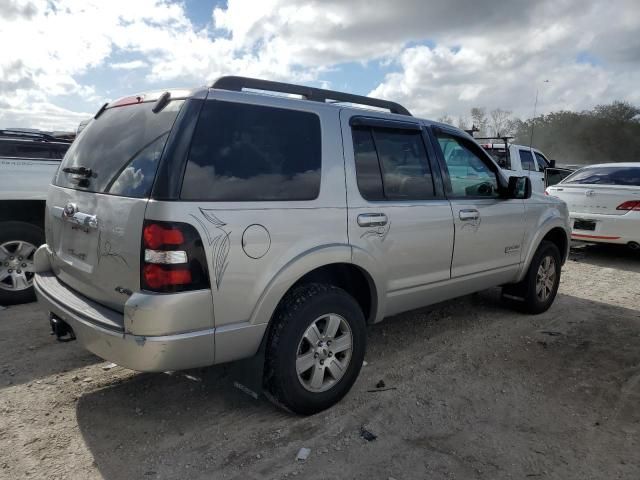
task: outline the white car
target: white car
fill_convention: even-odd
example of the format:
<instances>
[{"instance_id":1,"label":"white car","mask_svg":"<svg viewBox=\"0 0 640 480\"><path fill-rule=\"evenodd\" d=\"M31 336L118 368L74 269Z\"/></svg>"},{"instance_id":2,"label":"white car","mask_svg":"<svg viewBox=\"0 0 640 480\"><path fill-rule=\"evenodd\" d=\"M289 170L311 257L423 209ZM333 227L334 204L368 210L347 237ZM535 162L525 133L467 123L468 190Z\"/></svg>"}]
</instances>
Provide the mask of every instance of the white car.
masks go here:
<instances>
[{"instance_id":1,"label":"white car","mask_svg":"<svg viewBox=\"0 0 640 480\"><path fill-rule=\"evenodd\" d=\"M509 137L503 137L501 143L484 143L482 141L491 140L491 137L475 138L481 145L493 158L505 172L508 176L513 175L528 176L531 181L533 191L543 195L545 188L545 170L555 166L555 160L548 160L542 152L529 146L514 144L508 142Z\"/></svg>"},{"instance_id":2,"label":"white car","mask_svg":"<svg viewBox=\"0 0 640 480\"><path fill-rule=\"evenodd\" d=\"M559 183L546 189L547 194L564 200L568 204L572 225L572 240L619 244L625 244L634 249L640 249L640 163L610 163L607 164L590 165L580 169L568 176Z\"/></svg>"}]
</instances>

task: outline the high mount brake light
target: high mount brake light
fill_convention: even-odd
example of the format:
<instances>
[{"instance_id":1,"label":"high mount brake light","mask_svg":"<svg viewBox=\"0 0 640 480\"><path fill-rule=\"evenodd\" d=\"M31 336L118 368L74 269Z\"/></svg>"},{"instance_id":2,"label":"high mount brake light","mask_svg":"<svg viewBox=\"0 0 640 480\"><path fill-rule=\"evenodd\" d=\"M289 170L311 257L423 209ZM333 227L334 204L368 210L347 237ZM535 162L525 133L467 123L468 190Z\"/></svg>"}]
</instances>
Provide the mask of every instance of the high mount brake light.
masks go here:
<instances>
[{"instance_id":1,"label":"high mount brake light","mask_svg":"<svg viewBox=\"0 0 640 480\"><path fill-rule=\"evenodd\" d=\"M117 100L109 104L108 107L111 108L115 107L131 105L140 103L145 99L141 96L131 96L129 97L124 97Z\"/></svg>"},{"instance_id":2,"label":"high mount brake light","mask_svg":"<svg viewBox=\"0 0 640 480\"><path fill-rule=\"evenodd\" d=\"M193 226L185 223L150 221L145 221L142 234L141 269L141 285L143 289L153 291L167 293L209 288L209 283L206 257L200 236Z\"/></svg>"},{"instance_id":3,"label":"high mount brake light","mask_svg":"<svg viewBox=\"0 0 640 480\"><path fill-rule=\"evenodd\" d=\"M636 211L640 211L640 200L629 200L631 201L626 201L619 205L615 210L632 211L630 210Z\"/></svg>"}]
</instances>

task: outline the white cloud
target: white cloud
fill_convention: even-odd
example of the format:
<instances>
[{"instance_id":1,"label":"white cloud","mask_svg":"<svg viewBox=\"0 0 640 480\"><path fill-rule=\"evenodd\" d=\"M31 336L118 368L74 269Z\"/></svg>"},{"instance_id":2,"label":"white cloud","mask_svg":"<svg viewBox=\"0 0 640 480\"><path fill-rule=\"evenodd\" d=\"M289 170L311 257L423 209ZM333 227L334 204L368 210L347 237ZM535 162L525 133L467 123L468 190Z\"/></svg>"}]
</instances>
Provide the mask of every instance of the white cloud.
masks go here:
<instances>
[{"instance_id":1,"label":"white cloud","mask_svg":"<svg viewBox=\"0 0 640 480\"><path fill-rule=\"evenodd\" d=\"M367 0L229 0L227 5L211 11L212 28L197 28L186 15L184 5L163 0L56 0L38 4L22 0L0 0L0 43L16 47L3 49L0 63L0 126L22 122L23 126L41 126L55 119L61 128L75 128L78 116L87 117L54 105L85 105L88 112L96 109L108 93L81 80L95 69L107 67L131 85L131 91L140 91L151 85L200 85L228 73L282 80L326 84L342 62L379 62L389 72L371 94L400 101L417 113L435 118L444 112L456 115L476 105L513 110L520 115L530 115L536 86L541 86L540 109L545 110L565 108L579 109L616 99L640 102L638 85L640 65L640 10L635 0L613 0L585 3L572 0L546 0L538 2L502 0L479 2L475 0L371 2ZM593 63L575 61L585 51L594 57ZM58 113L50 118L42 118L45 107Z\"/></svg>"},{"instance_id":2,"label":"white cloud","mask_svg":"<svg viewBox=\"0 0 640 480\"><path fill-rule=\"evenodd\" d=\"M147 67L149 65L145 62L140 60L135 60L127 62L115 63L110 64L110 67L115 70L133 70Z\"/></svg>"}]
</instances>

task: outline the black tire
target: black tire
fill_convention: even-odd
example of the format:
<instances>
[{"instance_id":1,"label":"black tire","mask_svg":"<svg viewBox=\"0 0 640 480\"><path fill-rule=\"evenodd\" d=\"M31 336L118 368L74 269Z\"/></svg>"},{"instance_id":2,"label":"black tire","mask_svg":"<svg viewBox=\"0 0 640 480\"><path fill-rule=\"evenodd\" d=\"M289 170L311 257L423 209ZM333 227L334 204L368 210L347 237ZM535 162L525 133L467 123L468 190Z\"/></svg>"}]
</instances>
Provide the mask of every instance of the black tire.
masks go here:
<instances>
[{"instance_id":1,"label":"black tire","mask_svg":"<svg viewBox=\"0 0 640 480\"><path fill-rule=\"evenodd\" d=\"M313 283L300 286L285 296L275 314L266 347L264 379L264 388L268 398L278 406L295 413L307 415L313 414L328 408L343 398L353 385L361 369L366 349L366 323L362 312L355 299L342 289L329 285ZM322 392L311 392L303 386L296 369L296 361L299 345L306 330L320 317L329 314L338 314L348 324L352 338L350 360L343 376L327 390Z\"/></svg>"},{"instance_id":2,"label":"black tire","mask_svg":"<svg viewBox=\"0 0 640 480\"><path fill-rule=\"evenodd\" d=\"M34 224L23 222L11 221L0 223L0 245L14 241L22 241L27 242L35 246L36 248L43 244L45 240L45 235L43 230ZM8 290L0 287L0 305L18 304L30 302L35 300L35 295L33 286L23 290Z\"/></svg>"},{"instance_id":3,"label":"black tire","mask_svg":"<svg viewBox=\"0 0 640 480\"><path fill-rule=\"evenodd\" d=\"M528 270L523 280L517 284L504 286L503 289L503 294L517 297L522 300L515 304L518 309L526 313L533 314L539 314L548 310L553 303L557 293L559 285L561 273L561 255L557 246L553 243L549 241L542 241L534 255ZM552 260L555 273L552 286L548 294L544 299L539 296L537 290L537 286L538 272L542 264L549 256Z\"/></svg>"}]
</instances>

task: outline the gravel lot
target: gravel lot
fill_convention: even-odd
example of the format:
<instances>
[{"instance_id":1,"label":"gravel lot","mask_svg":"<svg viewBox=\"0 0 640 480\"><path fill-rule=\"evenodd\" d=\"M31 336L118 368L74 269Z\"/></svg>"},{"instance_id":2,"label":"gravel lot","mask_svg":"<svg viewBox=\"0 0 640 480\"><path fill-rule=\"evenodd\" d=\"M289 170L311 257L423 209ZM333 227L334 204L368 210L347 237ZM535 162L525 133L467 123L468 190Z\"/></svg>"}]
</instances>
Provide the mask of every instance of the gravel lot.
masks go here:
<instances>
[{"instance_id":1,"label":"gravel lot","mask_svg":"<svg viewBox=\"0 0 640 480\"><path fill-rule=\"evenodd\" d=\"M72 343L58 343L49 335L46 316L32 304L0 310L0 478L103 478L108 479L207 478L269 479L273 478L458 479L538 478L573 479L640 479L640 254L620 249L589 247L575 251L563 271L560 293L552 309L536 318L515 313L500 301L498 290L491 290L393 318L371 328L367 363L351 393L337 407L308 418L282 413L266 401L256 401L233 387L233 376L227 366L170 374L140 374L118 367L104 369L108 364ZM306 462L295 461L300 447L312 449ZM369 393L380 380L393 390ZM370 442L361 437L363 427L378 437Z\"/></svg>"}]
</instances>

